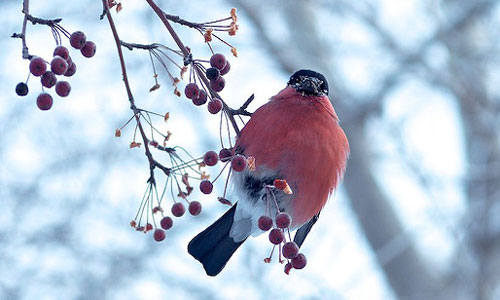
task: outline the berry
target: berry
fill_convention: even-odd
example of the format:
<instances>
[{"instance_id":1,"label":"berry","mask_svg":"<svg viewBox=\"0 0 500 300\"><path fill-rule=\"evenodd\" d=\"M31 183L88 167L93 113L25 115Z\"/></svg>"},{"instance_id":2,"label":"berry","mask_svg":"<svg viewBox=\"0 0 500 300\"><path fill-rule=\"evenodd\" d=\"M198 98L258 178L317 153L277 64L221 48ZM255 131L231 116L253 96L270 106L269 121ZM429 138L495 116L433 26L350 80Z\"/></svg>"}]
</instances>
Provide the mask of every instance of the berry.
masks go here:
<instances>
[{"instance_id":1,"label":"berry","mask_svg":"<svg viewBox=\"0 0 500 300\"><path fill-rule=\"evenodd\" d=\"M200 188L201 192L205 194L209 194L211 193L213 189L213 185L210 181L205 179L200 182Z\"/></svg>"},{"instance_id":2,"label":"berry","mask_svg":"<svg viewBox=\"0 0 500 300\"><path fill-rule=\"evenodd\" d=\"M193 104L197 106L200 106L206 103L207 101L207 94L204 90L200 90L199 93L198 97L196 99L192 99Z\"/></svg>"},{"instance_id":3,"label":"berry","mask_svg":"<svg viewBox=\"0 0 500 300\"><path fill-rule=\"evenodd\" d=\"M70 59L69 51L66 47L62 46L57 46L54 51L53 54L54 58L55 56L59 56L68 61L68 64Z\"/></svg>"},{"instance_id":4,"label":"berry","mask_svg":"<svg viewBox=\"0 0 500 300\"><path fill-rule=\"evenodd\" d=\"M225 79L221 76L219 76L216 80L212 80L210 81L210 85L211 89L215 91L215 92L219 92L223 90L225 86Z\"/></svg>"},{"instance_id":5,"label":"berry","mask_svg":"<svg viewBox=\"0 0 500 300\"><path fill-rule=\"evenodd\" d=\"M191 99L195 99L198 97L199 93L199 88L196 83L190 83L186 85L185 90L185 94L187 98Z\"/></svg>"},{"instance_id":6,"label":"berry","mask_svg":"<svg viewBox=\"0 0 500 300\"><path fill-rule=\"evenodd\" d=\"M226 74L230 71L230 64L228 60L226 63L226 66L221 70L220 71L220 76L222 76Z\"/></svg>"},{"instance_id":7,"label":"berry","mask_svg":"<svg viewBox=\"0 0 500 300\"><path fill-rule=\"evenodd\" d=\"M294 258L293 257L291 261L293 268L297 269L301 269L305 267L307 263L307 260L304 254L300 253L295 257Z\"/></svg>"},{"instance_id":8,"label":"berry","mask_svg":"<svg viewBox=\"0 0 500 300\"><path fill-rule=\"evenodd\" d=\"M260 216L258 220L258 226L261 230L266 231L267 231L272 228L273 223L272 219L268 216Z\"/></svg>"},{"instance_id":9,"label":"berry","mask_svg":"<svg viewBox=\"0 0 500 300\"><path fill-rule=\"evenodd\" d=\"M188 208L190 214L194 216L195 216L199 215L202 209L201 203L197 201L191 201Z\"/></svg>"},{"instance_id":10,"label":"berry","mask_svg":"<svg viewBox=\"0 0 500 300\"><path fill-rule=\"evenodd\" d=\"M64 76L69 77L75 74L76 72L76 64L74 62L70 62L72 63L69 63L68 67L65 73L64 72Z\"/></svg>"},{"instance_id":11,"label":"berry","mask_svg":"<svg viewBox=\"0 0 500 300\"><path fill-rule=\"evenodd\" d=\"M298 255L299 249L298 245L294 242L288 242L284 244L282 250L283 256L288 259L292 259Z\"/></svg>"},{"instance_id":12,"label":"berry","mask_svg":"<svg viewBox=\"0 0 500 300\"><path fill-rule=\"evenodd\" d=\"M217 163L218 159L218 154L214 151L208 151L204 156L203 161L206 165L210 166L214 166Z\"/></svg>"},{"instance_id":13,"label":"berry","mask_svg":"<svg viewBox=\"0 0 500 300\"><path fill-rule=\"evenodd\" d=\"M35 76L40 76L44 74L46 70L46 64L44 60L40 57L33 57L30 62L29 68L31 73Z\"/></svg>"},{"instance_id":14,"label":"berry","mask_svg":"<svg viewBox=\"0 0 500 300\"><path fill-rule=\"evenodd\" d=\"M147 231L149 231L153 229L153 228L152 224L148 223L147 222L145 229Z\"/></svg>"},{"instance_id":15,"label":"berry","mask_svg":"<svg viewBox=\"0 0 500 300\"><path fill-rule=\"evenodd\" d=\"M232 167L234 171L239 172L244 171L247 166L247 159L242 155L237 155L232 159L231 163L231 167Z\"/></svg>"},{"instance_id":16,"label":"berry","mask_svg":"<svg viewBox=\"0 0 500 300\"><path fill-rule=\"evenodd\" d=\"M75 31L77 32L72 33L70 37L70 43L72 47L77 49L81 49L85 46L86 42L86 37L84 33L80 31Z\"/></svg>"},{"instance_id":17,"label":"berry","mask_svg":"<svg viewBox=\"0 0 500 300\"><path fill-rule=\"evenodd\" d=\"M68 65L67 61L63 58L59 56L56 56L52 59L51 64L51 69L56 75L60 75L64 74L67 71Z\"/></svg>"},{"instance_id":18,"label":"berry","mask_svg":"<svg viewBox=\"0 0 500 300\"><path fill-rule=\"evenodd\" d=\"M86 41L83 47L80 49L83 56L89 58L93 57L95 55L96 49L96 45L94 42L90 41Z\"/></svg>"},{"instance_id":19,"label":"berry","mask_svg":"<svg viewBox=\"0 0 500 300\"><path fill-rule=\"evenodd\" d=\"M46 71L41 77L41 82L44 87L50 88L55 85L56 85L57 81L56 75L52 72L50 71Z\"/></svg>"},{"instance_id":20,"label":"berry","mask_svg":"<svg viewBox=\"0 0 500 300\"><path fill-rule=\"evenodd\" d=\"M208 110L211 114L216 114L221 110L223 105L222 106L222 101L219 99L215 98L215 99L209 101L207 106Z\"/></svg>"},{"instance_id":21,"label":"berry","mask_svg":"<svg viewBox=\"0 0 500 300\"><path fill-rule=\"evenodd\" d=\"M229 161L231 159L232 155L232 151L230 149L224 148L220 150L219 155L219 159L223 162Z\"/></svg>"},{"instance_id":22,"label":"berry","mask_svg":"<svg viewBox=\"0 0 500 300\"><path fill-rule=\"evenodd\" d=\"M28 93L28 87L26 83L22 82L21 82L17 84L15 89L18 96L26 96Z\"/></svg>"},{"instance_id":23,"label":"berry","mask_svg":"<svg viewBox=\"0 0 500 300\"><path fill-rule=\"evenodd\" d=\"M176 217L180 217L184 215L185 211L185 207L184 207L183 203L179 202L177 202L172 206L171 210L172 214Z\"/></svg>"},{"instance_id":24,"label":"berry","mask_svg":"<svg viewBox=\"0 0 500 300\"><path fill-rule=\"evenodd\" d=\"M61 97L65 97L69 95L71 88L70 84L66 81L57 81L55 89L57 94Z\"/></svg>"},{"instance_id":25,"label":"berry","mask_svg":"<svg viewBox=\"0 0 500 300\"><path fill-rule=\"evenodd\" d=\"M271 230L269 234L269 239L272 244L277 245L283 242L283 241L285 237L283 233L280 229L276 228L275 228Z\"/></svg>"},{"instance_id":26,"label":"berry","mask_svg":"<svg viewBox=\"0 0 500 300\"><path fill-rule=\"evenodd\" d=\"M207 79L211 80L215 80L220 77L220 73L219 69L212 67L213 68L208 68L206 71L206 75Z\"/></svg>"},{"instance_id":27,"label":"berry","mask_svg":"<svg viewBox=\"0 0 500 300\"><path fill-rule=\"evenodd\" d=\"M284 268L284 272L288 275L289 275L289 273L293 267L291 263L290 262L286 264Z\"/></svg>"},{"instance_id":28,"label":"berry","mask_svg":"<svg viewBox=\"0 0 500 300\"><path fill-rule=\"evenodd\" d=\"M155 228L154 234L153 236L155 241L160 242L164 240L166 236L165 231L163 229L157 228L156 230Z\"/></svg>"},{"instance_id":29,"label":"berry","mask_svg":"<svg viewBox=\"0 0 500 300\"><path fill-rule=\"evenodd\" d=\"M40 110L48 110L52 107L53 101L53 100L50 94L46 93L41 93L37 98L37 105Z\"/></svg>"},{"instance_id":30,"label":"berry","mask_svg":"<svg viewBox=\"0 0 500 300\"><path fill-rule=\"evenodd\" d=\"M285 212L280 212L282 213L278 213L276 217L276 224L278 228L285 228L289 227L291 222L291 218L289 214Z\"/></svg>"},{"instance_id":31,"label":"berry","mask_svg":"<svg viewBox=\"0 0 500 300\"><path fill-rule=\"evenodd\" d=\"M218 69L219 70L223 70L226 65L226 60L223 54L218 53L213 55L212 55L210 59L210 65L213 67Z\"/></svg>"},{"instance_id":32,"label":"berry","mask_svg":"<svg viewBox=\"0 0 500 300\"><path fill-rule=\"evenodd\" d=\"M162 218L160 222L160 226L165 230L166 230L170 229L173 225L173 221L171 217L167 216L163 218Z\"/></svg>"}]
</instances>

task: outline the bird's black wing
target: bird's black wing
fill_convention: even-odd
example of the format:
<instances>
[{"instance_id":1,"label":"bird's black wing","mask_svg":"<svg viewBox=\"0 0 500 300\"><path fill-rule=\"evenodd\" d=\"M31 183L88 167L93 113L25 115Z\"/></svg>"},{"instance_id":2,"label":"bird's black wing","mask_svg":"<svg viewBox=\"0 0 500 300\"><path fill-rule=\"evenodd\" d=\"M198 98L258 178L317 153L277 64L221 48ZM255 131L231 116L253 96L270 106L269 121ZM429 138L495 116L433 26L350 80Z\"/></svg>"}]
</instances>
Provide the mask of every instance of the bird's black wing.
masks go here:
<instances>
[{"instance_id":1,"label":"bird's black wing","mask_svg":"<svg viewBox=\"0 0 500 300\"><path fill-rule=\"evenodd\" d=\"M306 223L299 228L296 233L294 237L294 241L298 246L300 248L311 229L316 222L319 218L319 213L318 213Z\"/></svg>"}]
</instances>

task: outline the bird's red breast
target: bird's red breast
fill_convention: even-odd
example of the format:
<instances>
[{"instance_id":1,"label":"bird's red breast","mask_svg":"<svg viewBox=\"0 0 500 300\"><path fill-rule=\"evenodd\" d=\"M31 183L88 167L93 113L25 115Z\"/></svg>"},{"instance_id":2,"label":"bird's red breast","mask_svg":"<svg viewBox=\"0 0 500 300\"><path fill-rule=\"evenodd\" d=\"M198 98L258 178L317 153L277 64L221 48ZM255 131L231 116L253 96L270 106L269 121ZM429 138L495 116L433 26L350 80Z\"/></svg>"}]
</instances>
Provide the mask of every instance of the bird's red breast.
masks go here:
<instances>
[{"instance_id":1,"label":"bird's red breast","mask_svg":"<svg viewBox=\"0 0 500 300\"><path fill-rule=\"evenodd\" d=\"M344 132L338 123L338 118L332 105L327 96L304 96L291 87L287 87L274 97L266 104L256 110L249 121L242 130L236 144L243 149L245 155L255 157L256 169L256 175L266 169L274 170L278 174L283 174L293 191L291 216L293 221L292 226L298 226L306 222L319 212L325 204L330 194L337 185L344 172L349 151L348 141Z\"/></svg>"}]
</instances>

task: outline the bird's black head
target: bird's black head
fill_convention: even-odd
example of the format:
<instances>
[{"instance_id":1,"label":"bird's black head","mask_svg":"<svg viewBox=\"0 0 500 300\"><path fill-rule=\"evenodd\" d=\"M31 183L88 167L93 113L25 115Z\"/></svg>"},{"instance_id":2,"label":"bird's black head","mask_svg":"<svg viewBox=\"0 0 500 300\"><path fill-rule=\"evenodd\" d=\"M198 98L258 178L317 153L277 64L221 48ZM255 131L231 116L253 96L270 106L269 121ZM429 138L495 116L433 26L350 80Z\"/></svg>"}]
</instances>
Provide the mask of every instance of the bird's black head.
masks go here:
<instances>
[{"instance_id":1,"label":"bird's black head","mask_svg":"<svg viewBox=\"0 0 500 300\"><path fill-rule=\"evenodd\" d=\"M329 92L328 83L325 77L320 73L309 70L299 70L293 74L288 82L288 86L292 87L296 90L306 95L313 96L319 96L328 95Z\"/></svg>"}]
</instances>

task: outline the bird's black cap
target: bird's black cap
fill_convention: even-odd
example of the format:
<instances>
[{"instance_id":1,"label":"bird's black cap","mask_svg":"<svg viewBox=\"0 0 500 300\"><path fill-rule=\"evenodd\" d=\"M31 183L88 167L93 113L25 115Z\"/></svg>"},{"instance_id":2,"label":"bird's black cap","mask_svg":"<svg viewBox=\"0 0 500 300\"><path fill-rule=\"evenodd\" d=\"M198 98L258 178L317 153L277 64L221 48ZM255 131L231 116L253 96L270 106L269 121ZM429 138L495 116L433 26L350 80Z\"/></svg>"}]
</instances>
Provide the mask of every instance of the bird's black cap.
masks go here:
<instances>
[{"instance_id":1,"label":"bird's black cap","mask_svg":"<svg viewBox=\"0 0 500 300\"><path fill-rule=\"evenodd\" d=\"M292 75L288 81L288 85L293 87L298 91L306 95L318 96L327 95L329 92L328 83L325 77L321 74L317 72L310 70L299 70Z\"/></svg>"}]
</instances>

